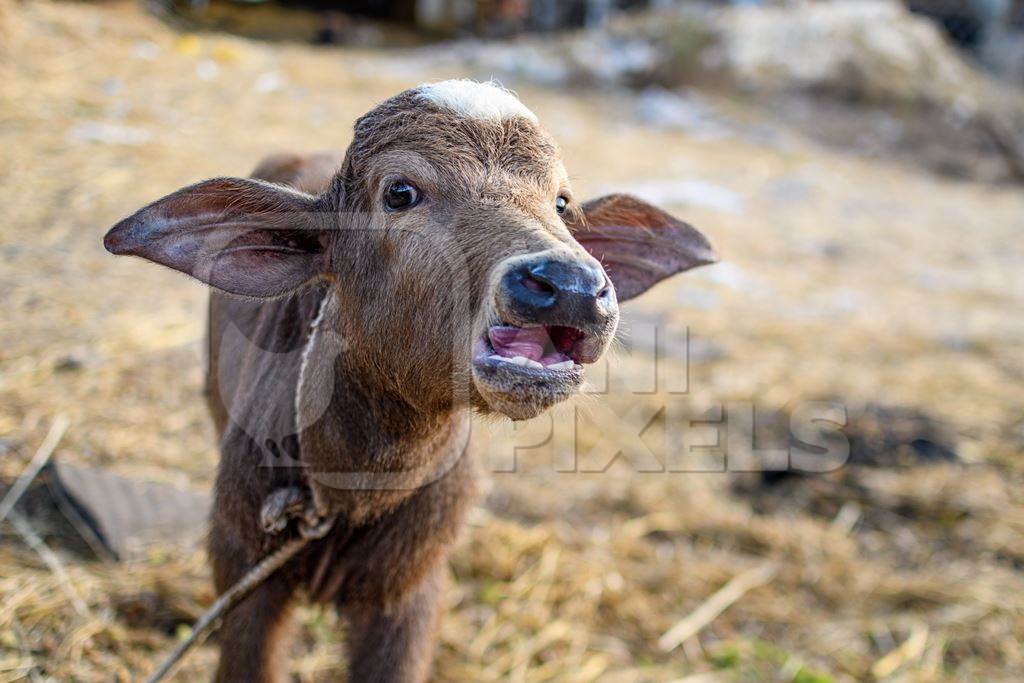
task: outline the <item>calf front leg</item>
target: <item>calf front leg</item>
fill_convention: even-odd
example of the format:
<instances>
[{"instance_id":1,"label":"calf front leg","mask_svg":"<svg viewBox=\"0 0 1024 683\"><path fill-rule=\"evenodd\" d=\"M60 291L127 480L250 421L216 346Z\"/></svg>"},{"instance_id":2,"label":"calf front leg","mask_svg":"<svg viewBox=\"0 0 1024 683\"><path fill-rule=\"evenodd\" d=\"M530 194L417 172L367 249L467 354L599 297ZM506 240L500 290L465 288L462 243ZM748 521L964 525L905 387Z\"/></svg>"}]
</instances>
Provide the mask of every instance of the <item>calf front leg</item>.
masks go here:
<instances>
[{"instance_id":1,"label":"calf front leg","mask_svg":"<svg viewBox=\"0 0 1024 683\"><path fill-rule=\"evenodd\" d=\"M387 608L365 605L350 605L344 610L350 622L350 664L348 680L363 683L420 683L428 679L436 645L441 603L446 581L446 564L442 562L424 578L419 588L400 603Z\"/></svg>"},{"instance_id":2,"label":"calf front leg","mask_svg":"<svg viewBox=\"0 0 1024 683\"><path fill-rule=\"evenodd\" d=\"M292 632L289 615L294 589L293 579L286 574L279 573L261 584L226 616L220 631L221 652L215 680L219 683L278 683L288 680L288 655ZM241 578L250 567L242 561L243 553L231 544L212 543L211 548L216 588L220 595Z\"/></svg>"},{"instance_id":3,"label":"calf front leg","mask_svg":"<svg viewBox=\"0 0 1024 683\"><path fill-rule=\"evenodd\" d=\"M475 490L474 468L468 458L463 458L441 479L419 489L397 509L358 536L345 548L343 561L337 564L338 574L327 582L326 594L333 595L351 622L350 648L351 652L349 681L364 683L420 683L428 678L435 647L447 574L447 556Z\"/></svg>"}]
</instances>

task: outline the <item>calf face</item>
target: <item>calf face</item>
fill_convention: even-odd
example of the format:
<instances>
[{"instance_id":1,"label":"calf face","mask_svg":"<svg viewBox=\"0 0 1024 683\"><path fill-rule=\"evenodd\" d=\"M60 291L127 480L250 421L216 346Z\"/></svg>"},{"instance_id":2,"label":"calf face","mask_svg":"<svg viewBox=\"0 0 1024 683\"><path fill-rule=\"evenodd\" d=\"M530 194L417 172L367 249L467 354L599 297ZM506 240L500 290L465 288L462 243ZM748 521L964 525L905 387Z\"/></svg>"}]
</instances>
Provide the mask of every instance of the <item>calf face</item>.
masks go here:
<instances>
[{"instance_id":1,"label":"calf face","mask_svg":"<svg viewBox=\"0 0 1024 683\"><path fill-rule=\"evenodd\" d=\"M111 229L104 243L112 253L138 255L186 273L232 294L260 298L286 295L314 281L326 280L337 299L337 320L328 321L344 339L347 367L357 369L362 379L426 411L468 405L522 420L575 393L582 383L584 365L598 360L616 331L619 302L634 297L668 275L717 260L711 245L699 232L658 209L630 196L613 195L580 205L573 196L556 144L514 95L493 85L451 80L408 90L383 103L356 122L354 139L328 190L316 196L256 180L221 178L198 183L155 202Z\"/></svg>"}]
</instances>

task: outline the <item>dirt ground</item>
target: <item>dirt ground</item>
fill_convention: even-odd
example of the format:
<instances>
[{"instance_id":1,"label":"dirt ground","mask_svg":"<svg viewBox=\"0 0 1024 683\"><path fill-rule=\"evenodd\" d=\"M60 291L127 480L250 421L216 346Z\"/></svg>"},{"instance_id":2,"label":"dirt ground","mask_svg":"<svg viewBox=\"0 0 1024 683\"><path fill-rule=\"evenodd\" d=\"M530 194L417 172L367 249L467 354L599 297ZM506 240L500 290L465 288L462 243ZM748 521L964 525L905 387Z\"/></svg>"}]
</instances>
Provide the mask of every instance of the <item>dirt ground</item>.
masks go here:
<instances>
[{"instance_id":1,"label":"dirt ground","mask_svg":"<svg viewBox=\"0 0 1024 683\"><path fill-rule=\"evenodd\" d=\"M910 461L846 467L836 473L769 484L750 474L655 472L629 457L564 472L572 434L561 411L545 447L520 450L513 473L506 472L510 445L542 441L550 422L540 421L515 434L503 424L478 424L489 488L453 560L453 583L436 666L437 681L655 681L1024 680L1024 341L1024 193L1019 186L957 181L816 145L795 129L762 131L757 105L716 96L707 101L723 124L706 136L653 127L639 117L628 94L514 86L561 142L578 197L620 188L656 199L712 236L724 263L678 278L625 307L624 346L653 323L670 334L663 371L679 378L689 351L689 394L631 393L614 381L650 367L647 355L620 351L609 395L581 398L579 440L586 451L607 436L606 411L652 415L670 403L691 415L793 409L824 398L841 403L854 424L870 403L923 415L946 431L955 460L926 458L914 433L891 449L912 446ZM443 68L422 54L265 44L213 34L180 35L132 5L0 1L0 293L0 477L7 483L21 471L58 414L71 420L56 457L202 491L211 484L217 456L200 391L205 292L184 277L139 261L113 259L102 250L101 236L119 217L182 185L214 175L245 174L269 151L344 148L354 119L384 97L427 79L480 75ZM202 551L167 548L133 564L103 564L57 549L70 579L62 583L6 524L0 534L0 680L131 680L151 669L213 597ZM303 607L292 669L301 681L337 680L344 640L330 611ZM665 652L658 640L730 580L767 562L776 571L679 646ZM208 676L216 656L212 643L190 657L176 680ZM65 591L78 592L86 607L76 611Z\"/></svg>"}]
</instances>

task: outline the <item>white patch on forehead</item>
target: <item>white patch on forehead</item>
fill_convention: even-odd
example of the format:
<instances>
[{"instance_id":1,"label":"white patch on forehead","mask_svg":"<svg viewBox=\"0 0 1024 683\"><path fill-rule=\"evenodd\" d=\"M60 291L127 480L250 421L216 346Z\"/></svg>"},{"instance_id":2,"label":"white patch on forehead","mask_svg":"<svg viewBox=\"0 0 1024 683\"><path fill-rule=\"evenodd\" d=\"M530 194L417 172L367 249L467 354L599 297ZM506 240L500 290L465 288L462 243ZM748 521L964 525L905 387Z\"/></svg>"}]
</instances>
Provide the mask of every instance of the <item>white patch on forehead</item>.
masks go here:
<instances>
[{"instance_id":1,"label":"white patch on forehead","mask_svg":"<svg viewBox=\"0 0 1024 683\"><path fill-rule=\"evenodd\" d=\"M535 123L539 122L536 116L511 92L493 82L478 82L466 79L459 79L421 85L418 89L418 96L439 106L473 118L498 121L519 117L523 117Z\"/></svg>"}]
</instances>

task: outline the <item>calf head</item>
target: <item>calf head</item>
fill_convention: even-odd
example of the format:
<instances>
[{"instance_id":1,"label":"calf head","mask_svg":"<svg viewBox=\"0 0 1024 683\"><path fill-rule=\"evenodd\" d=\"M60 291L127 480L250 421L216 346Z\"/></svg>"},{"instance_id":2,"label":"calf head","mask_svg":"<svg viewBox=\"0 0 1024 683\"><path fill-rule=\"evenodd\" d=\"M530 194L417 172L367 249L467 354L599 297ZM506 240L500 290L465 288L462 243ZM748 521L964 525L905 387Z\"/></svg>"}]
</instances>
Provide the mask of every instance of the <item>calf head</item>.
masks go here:
<instances>
[{"instance_id":1,"label":"calf head","mask_svg":"<svg viewBox=\"0 0 1024 683\"><path fill-rule=\"evenodd\" d=\"M618 305L672 274L717 260L705 236L659 209L629 195L612 195L581 204L574 198L556 144L516 96L492 84L448 81L419 87L394 96L358 120L344 163L325 192L315 196L255 179L220 178L198 183L165 197L113 227L104 243L112 253L137 255L182 271L226 292L257 299L284 296L317 281L328 281L332 320L322 320L345 339L345 363L365 381L426 411L468 404L517 419L529 418L577 391L583 380L583 365L596 361L607 348L618 323Z\"/></svg>"}]
</instances>

